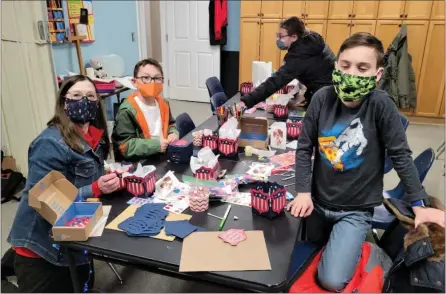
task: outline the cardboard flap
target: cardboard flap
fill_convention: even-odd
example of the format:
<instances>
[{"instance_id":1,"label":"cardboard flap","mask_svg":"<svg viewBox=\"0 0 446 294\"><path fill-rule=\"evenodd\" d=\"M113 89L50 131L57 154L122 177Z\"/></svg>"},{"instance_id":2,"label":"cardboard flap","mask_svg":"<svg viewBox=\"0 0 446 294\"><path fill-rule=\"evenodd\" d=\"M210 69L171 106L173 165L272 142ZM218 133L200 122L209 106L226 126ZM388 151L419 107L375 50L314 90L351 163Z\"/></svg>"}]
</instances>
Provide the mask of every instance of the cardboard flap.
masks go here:
<instances>
[{"instance_id":1,"label":"cardboard flap","mask_svg":"<svg viewBox=\"0 0 446 294\"><path fill-rule=\"evenodd\" d=\"M55 171L51 171L31 189L30 188L28 202L30 206L36 209L42 217L52 224L60 217L73 202L77 195L77 188L67 180L65 178L60 172Z\"/></svg>"}]
</instances>

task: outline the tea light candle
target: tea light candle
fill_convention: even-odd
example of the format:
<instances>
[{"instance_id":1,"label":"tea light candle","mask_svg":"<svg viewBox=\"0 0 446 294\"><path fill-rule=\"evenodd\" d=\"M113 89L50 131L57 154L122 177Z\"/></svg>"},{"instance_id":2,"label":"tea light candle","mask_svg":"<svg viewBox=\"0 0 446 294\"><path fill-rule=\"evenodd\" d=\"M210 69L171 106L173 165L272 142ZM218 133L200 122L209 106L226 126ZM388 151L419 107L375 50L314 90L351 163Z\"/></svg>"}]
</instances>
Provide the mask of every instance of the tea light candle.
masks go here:
<instances>
[{"instance_id":1,"label":"tea light candle","mask_svg":"<svg viewBox=\"0 0 446 294\"><path fill-rule=\"evenodd\" d=\"M248 157L252 156L252 147L250 146L246 146L245 149L245 156L249 156Z\"/></svg>"}]
</instances>

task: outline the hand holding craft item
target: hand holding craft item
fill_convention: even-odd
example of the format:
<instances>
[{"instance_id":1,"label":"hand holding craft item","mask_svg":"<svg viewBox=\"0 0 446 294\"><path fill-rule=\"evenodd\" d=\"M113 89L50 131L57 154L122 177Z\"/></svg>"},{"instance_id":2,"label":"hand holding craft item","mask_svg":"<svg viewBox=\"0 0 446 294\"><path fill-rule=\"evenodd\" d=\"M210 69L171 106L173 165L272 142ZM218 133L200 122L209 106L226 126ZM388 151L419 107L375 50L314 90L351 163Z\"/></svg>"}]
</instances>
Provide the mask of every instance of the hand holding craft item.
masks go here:
<instances>
[{"instance_id":1,"label":"hand holding craft item","mask_svg":"<svg viewBox=\"0 0 446 294\"><path fill-rule=\"evenodd\" d=\"M137 197L145 195L147 197L152 195L155 190L156 177L155 174L156 168L152 165L142 166L139 162L137 168L133 173L127 172L123 174L123 178L125 179L127 191Z\"/></svg>"},{"instance_id":2,"label":"hand holding craft item","mask_svg":"<svg viewBox=\"0 0 446 294\"><path fill-rule=\"evenodd\" d=\"M229 230L225 232L218 235L218 237L224 241L224 242L228 243L233 246L237 246L240 242L244 241L247 239L247 235L245 233L243 229L229 229Z\"/></svg>"},{"instance_id":3,"label":"hand holding craft item","mask_svg":"<svg viewBox=\"0 0 446 294\"><path fill-rule=\"evenodd\" d=\"M218 145L220 154L229 157L234 157L238 155L238 142L241 130L238 127L238 121L234 118L230 118L219 130L219 140Z\"/></svg>"},{"instance_id":4,"label":"hand holding craft item","mask_svg":"<svg viewBox=\"0 0 446 294\"><path fill-rule=\"evenodd\" d=\"M286 149L286 124L283 122L274 122L271 126L271 147L281 149Z\"/></svg>"},{"instance_id":5,"label":"hand holding craft item","mask_svg":"<svg viewBox=\"0 0 446 294\"><path fill-rule=\"evenodd\" d=\"M189 206L192 211L197 212L202 212L208 210L209 204L209 190L206 188L196 186L191 188L189 192Z\"/></svg>"},{"instance_id":6,"label":"hand holding craft item","mask_svg":"<svg viewBox=\"0 0 446 294\"><path fill-rule=\"evenodd\" d=\"M219 171L218 170L218 159L219 155L215 155L210 148L206 147L198 151L197 157L191 157L190 164L191 169L195 177L202 180L212 180L210 179L216 180L218 176Z\"/></svg>"},{"instance_id":7,"label":"hand holding craft item","mask_svg":"<svg viewBox=\"0 0 446 294\"><path fill-rule=\"evenodd\" d=\"M197 147L199 147L203 146L203 130L198 130L200 131L196 131L192 132L193 141L193 145Z\"/></svg>"},{"instance_id":8,"label":"hand holding craft item","mask_svg":"<svg viewBox=\"0 0 446 294\"><path fill-rule=\"evenodd\" d=\"M119 190L124 188L126 187L126 183L123 177L124 174L129 172L133 167L134 166L130 163L121 162L123 163L118 163L114 162L116 163L111 163L106 165L106 169L111 173L115 173L119 179Z\"/></svg>"},{"instance_id":9,"label":"hand holding craft item","mask_svg":"<svg viewBox=\"0 0 446 294\"><path fill-rule=\"evenodd\" d=\"M282 212L286 204L286 192L287 192L285 187L274 182L266 182L257 184L255 188L251 189L251 201L252 209L253 213L263 216L271 220L280 215Z\"/></svg>"},{"instance_id":10,"label":"hand holding craft item","mask_svg":"<svg viewBox=\"0 0 446 294\"><path fill-rule=\"evenodd\" d=\"M294 140L299 137L301 132L302 126L302 121L300 121L288 119L286 123L287 135L288 138L292 140Z\"/></svg>"},{"instance_id":11,"label":"hand holding craft item","mask_svg":"<svg viewBox=\"0 0 446 294\"><path fill-rule=\"evenodd\" d=\"M189 162L189 160L193 153L193 147L191 142L181 139L183 140L179 140L175 141L168 146L167 150L167 154L170 162L177 164L184 164Z\"/></svg>"},{"instance_id":12,"label":"hand holding craft item","mask_svg":"<svg viewBox=\"0 0 446 294\"><path fill-rule=\"evenodd\" d=\"M205 129L203 132L203 147L207 147L211 149L214 153L215 152L218 150L218 137L213 131L209 129Z\"/></svg>"}]
</instances>

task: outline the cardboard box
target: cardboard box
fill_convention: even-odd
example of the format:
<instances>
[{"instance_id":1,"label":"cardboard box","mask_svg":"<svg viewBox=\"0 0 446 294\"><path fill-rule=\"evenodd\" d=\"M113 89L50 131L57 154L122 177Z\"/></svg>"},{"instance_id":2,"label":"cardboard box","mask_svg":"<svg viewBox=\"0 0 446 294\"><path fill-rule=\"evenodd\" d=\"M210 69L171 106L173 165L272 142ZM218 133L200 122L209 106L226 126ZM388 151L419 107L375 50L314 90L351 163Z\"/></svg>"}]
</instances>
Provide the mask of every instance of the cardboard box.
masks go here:
<instances>
[{"instance_id":1,"label":"cardboard box","mask_svg":"<svg viewBox=\"0 0 446 294\"><path fill-rule=\"evenodd\" d=\"M101 203L89 202L74 202L78 192L77 188L72 184L59 172L55 171L51 171L29 191L29 197L28 201L30 206L34 208L43 218L53 225L52 231L53 239L57 241L86 241L96 224L102 216L103 212ZM75 217L86 217L91 217L87 224L82 227L66 226L64 225Z\"/></svg>"},{"instance_id":2,"label":"cardboard box","mask_svg":"<svg viewBox=\"0 0 446 294\"><path fill-rule=\"evenodd\" d=\"M239 124L239 128L241 129L241 133L239 139L239 147L251 146L258 149L266 150L268 146L268 132L269 124L267 119L265 118L242 117Z\"/></svg>"}]
</instances>

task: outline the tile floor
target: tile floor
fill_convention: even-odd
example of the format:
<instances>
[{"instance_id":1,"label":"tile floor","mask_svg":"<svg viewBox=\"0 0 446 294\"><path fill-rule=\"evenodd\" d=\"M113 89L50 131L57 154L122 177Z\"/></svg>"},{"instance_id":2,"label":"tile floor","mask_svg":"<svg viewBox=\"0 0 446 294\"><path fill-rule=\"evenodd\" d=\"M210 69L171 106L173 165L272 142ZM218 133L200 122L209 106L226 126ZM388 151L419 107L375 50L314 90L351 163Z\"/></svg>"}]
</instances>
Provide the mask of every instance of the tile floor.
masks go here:
<instances>
[{"instance_id":1,"label":"tile floor","mask_svg":"<svg viewBox=\"0 0 446 294\"><path fill-rule=\"evenodd\" d=\"M117 266L116 267L124 280L124 284L120 285L110 268L103 262L95 262L96 278L95 288L103 292L156 292L160 293L173 292L234 292L232 289L209 284L181 280L138 270L132 268ZM431 147L435 150L444 139L445 135L444 126L435 126L410 124L407 131L408 140L415 157L427 148ZM439 198L444 202L444 197L445 179L443 175L444 167L444 155L440 159L435 161L424 183L425 188L428 193ZM176 116L183 112L187 112L193 119L196 125L200 124L208 118L211 114L210 106L206 103L198 103L178 101L171 101L172 114ZM6 241L17 207L17 203L9 202L1 206L2 244L1 242L2 255L10 247ZM395 187L399 180L395 172L391 171L385 178L385 188L388 189Z\"/></svg>"}]
</instances>

